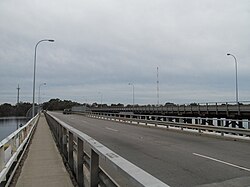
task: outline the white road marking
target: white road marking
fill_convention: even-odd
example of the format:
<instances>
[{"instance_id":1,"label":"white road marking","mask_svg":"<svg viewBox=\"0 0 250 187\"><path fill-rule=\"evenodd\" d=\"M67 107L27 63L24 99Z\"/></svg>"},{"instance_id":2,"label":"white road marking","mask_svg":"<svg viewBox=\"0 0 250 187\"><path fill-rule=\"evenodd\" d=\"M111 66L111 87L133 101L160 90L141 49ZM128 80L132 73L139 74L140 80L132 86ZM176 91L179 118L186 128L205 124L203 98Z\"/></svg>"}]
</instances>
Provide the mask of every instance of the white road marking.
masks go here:
<instances>
[{"instance_id":1,"label":"white road marking","mask_svg":"<svg viewBox=\"0 0 250 187\"><path fill-rule=\"evenodd\" d=\"M250 173L250 169L240 166L230 163L217 159L207 156L195 153L193 153L194 155L205 158L211 160L224 164L234 167L247 171L249 171Z\"/></svg>"},{"instance_id":2,"label":"white road marking","mask_svg":"<svg viewBox=\"0 0 250 187\"><path fill-rule=\"evenodd\" d=\"M117 132L118 130L106 127L105 126L106 129Z\"/></svg>"}]
</instances>

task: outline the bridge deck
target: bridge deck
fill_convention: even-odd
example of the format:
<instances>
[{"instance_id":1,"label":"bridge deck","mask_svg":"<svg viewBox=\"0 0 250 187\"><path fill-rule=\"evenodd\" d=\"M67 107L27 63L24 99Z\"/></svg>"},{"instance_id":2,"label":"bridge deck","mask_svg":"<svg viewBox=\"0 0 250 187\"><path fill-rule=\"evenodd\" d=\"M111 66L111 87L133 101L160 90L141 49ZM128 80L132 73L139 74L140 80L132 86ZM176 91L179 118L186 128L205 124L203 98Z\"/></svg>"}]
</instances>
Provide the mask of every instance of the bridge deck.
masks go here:
<instances>
[{"instance_id":1,"label":"bridge deck","mask_svg":"<svg viewBox=\"0 0 250 187\"><path fill-rule=\"evenodd\" d=\"M30 146L29 151L20 175L17 182L16 186L19 187L27 186L32 187L32 186L37 187L41 186L66 187L73 187L69 174L66 170L59 152L58 151L45 118L42 114L39 120L38 125Z\"/></svg>"}]
</instances>

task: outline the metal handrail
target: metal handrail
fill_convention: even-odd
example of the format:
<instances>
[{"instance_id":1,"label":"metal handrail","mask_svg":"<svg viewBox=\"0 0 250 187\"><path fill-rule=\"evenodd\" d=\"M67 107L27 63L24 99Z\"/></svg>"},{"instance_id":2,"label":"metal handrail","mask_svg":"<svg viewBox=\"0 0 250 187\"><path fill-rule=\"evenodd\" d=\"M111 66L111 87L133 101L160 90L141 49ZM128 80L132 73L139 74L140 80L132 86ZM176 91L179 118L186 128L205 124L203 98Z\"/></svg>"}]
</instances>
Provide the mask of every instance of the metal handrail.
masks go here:
<instances>
[{"instance_id":1,"label":"metal handrail","mask_svg":"<svg viewBox=\"0 0 250 187\"><path fill-rule=\"evenodd\" d=\"M4 184L5 185L9 183L19 163L20 158L21 159L27 144L34 130L39 118L39 114L38 113L35 117L28 121L25 125L18 129L3 140L0 143L0 185ZM17 159L18 157L18 163L17 161L16 163Z\"/></svg>"}]
</instances>

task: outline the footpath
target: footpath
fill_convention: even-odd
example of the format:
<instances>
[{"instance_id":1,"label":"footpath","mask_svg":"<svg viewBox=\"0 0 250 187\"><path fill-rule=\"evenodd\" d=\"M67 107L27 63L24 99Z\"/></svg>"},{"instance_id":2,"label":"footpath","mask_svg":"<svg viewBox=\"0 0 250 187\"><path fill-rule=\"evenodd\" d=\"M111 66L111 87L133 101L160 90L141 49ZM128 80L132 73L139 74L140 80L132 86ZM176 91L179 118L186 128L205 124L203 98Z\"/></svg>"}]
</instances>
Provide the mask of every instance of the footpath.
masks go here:
<instances>
[{"instance_id":1,"label":"footpath","mask_svg":"<svg viewBox=\"0 0 250 187\"><path fill-rule=\"evenodd\" d=\"M59 152L57 148L46 120L43 114L40 117L36 130L30 145L28 155L26 159L22 168L21 173L17 181L16 186L19 187L73 187L70 177L64 166L63 161Z\"/></svg>"}]
</instances>

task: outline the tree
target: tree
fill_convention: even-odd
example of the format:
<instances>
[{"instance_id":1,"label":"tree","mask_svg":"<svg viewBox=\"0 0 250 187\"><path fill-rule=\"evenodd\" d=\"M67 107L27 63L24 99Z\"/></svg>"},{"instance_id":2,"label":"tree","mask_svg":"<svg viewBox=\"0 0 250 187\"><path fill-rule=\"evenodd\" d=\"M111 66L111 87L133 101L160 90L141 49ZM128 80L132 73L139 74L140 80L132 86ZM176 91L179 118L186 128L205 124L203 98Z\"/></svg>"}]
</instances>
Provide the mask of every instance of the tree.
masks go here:
<instances>
[{"instance_id":1,"label":"tree","mask_svg":"<svg viewBox=\"0 0 250 187\"><path fill-rule=\"evenodd\" d=\"M72 108L74 106L80 106L80 103L69 101L71 100L63 100L63 101L57 98L58 99L52 99L49 101L43 104L43 109L48 110L63 110L68 108Z\"/></svg>"},{"instance_id":2,"label":"tree","mask_svg":"<svg viewBox=\"0 0 250 187\"><path fill-rule=\"evenodd\" d=\"M12 106L11 104L5 103L1 105L0 106L0 117L18 116L26 116L27 111L32 107L32 104L28 103L19 103L18 105Z\"/></svg>"}]
</instances>

